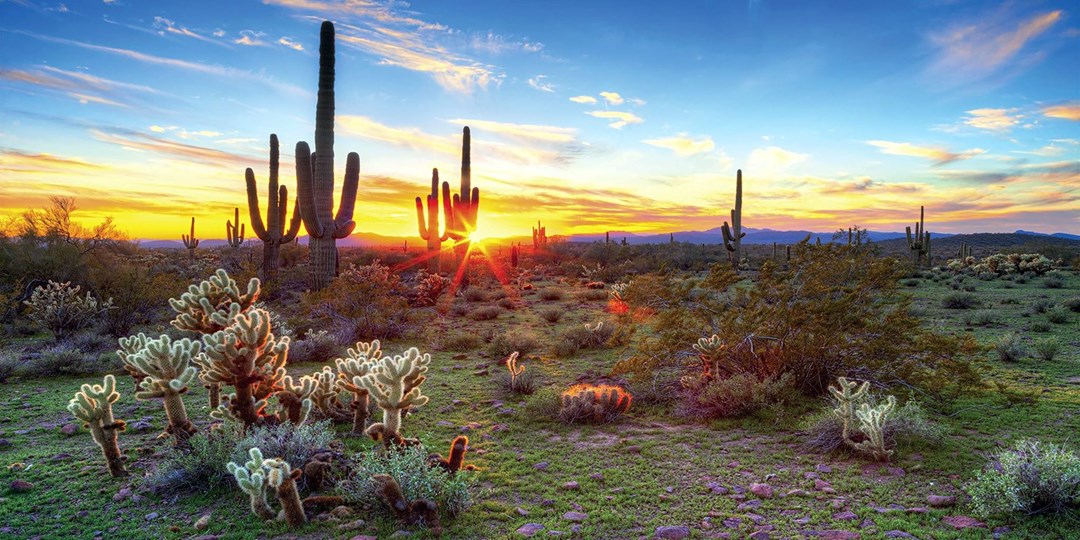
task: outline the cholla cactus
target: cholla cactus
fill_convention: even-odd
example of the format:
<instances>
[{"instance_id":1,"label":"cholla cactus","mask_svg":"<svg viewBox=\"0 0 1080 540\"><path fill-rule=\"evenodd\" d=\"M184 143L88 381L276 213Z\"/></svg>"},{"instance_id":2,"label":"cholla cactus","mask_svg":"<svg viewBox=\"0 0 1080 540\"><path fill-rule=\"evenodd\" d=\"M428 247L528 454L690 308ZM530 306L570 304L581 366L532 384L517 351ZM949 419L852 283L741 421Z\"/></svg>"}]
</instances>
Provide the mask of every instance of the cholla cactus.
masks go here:
<instances>
[{"instance_id":1,"label":"cholla cactus","mask_svg":"<svg viewBox=\"0 0 1080 540\"><path fill-rule=\"evenodd\" d=\"M249 449L250 460L242 465L230 461L226 466L230 474L232 474L240 488L249 495L250 503L252 511L263 520L269 520L274 518L275 514L268 505L266 497L267 479L270 469L263 457L262 451L258 447Z\"/></svg>"},{"instance_id":2,"label":"cholla cactus","mask_svg":"<svg viewBox=\"0 0 1080 540\"><path fill-rule=\"evenodd\" d=\"M288 525L295 527L305 524L307 520L296 486L295 481L302 475L302 469L294 469L284 460L275 458L263 461L263 465L268 469L267 478L268 484L276 490L276 494Z\"/></svg>"},{"instance_id":3,"label":"cholla cactus","mask_svg":"<svg viewBox=\"0 0 1080 540\"><path fill-rule=\"evenodd\" d=\"M281 382L286 375L285 366L290 341L288 337L277 338L271 333L269 313L258 308L239 314L232 320L232 324L223 330L204 337L205 346L203 353L196 357L195 361L203 370L202 379L212 384L232 385L236 393L227 396L225 406L215 411L217 418L223 411L239 419L248 427L260 422L269 397L282 389Z\"/></svg>"},{"instance_id":4,"label":"cholla cactus","mask_svg":"<svg viewBox=\"0 0 1080 540\"><path fill-rule=\"evenodd\" d=\"M719 364L723 355L726 351L726 344L722 341L720 337L715 334L707 338L700 338L697 343L691 347L699 353L699 358L702 363L702 380L710 380L717 375L720 368Z\"/></svg>"},{"instance_id":5,"label":"cholla cactus","mask_svg":"<svg viewBox=\"0 0 1080 540\"><path fill-rule=\"evenodd\" d=\"M291 376L285 375L281 382L282 389L276 393L281 408L278 412L279 421L288 421L296 425L301 425L307 420L313 405L311 397L317 388L319 382L312 376L301 376L296 383Z\"/></svg>"},{"instance_id":6,"label":"cholla cactus","mask_svg":"<svg viewBox=\"0 0 1080 540\"><path fill-rule=\"evenodd\" d=\"M632 395L619 386L582 384L573 386L563 392L561 399L562 403L559 413L559 418L566 423L582 422L591 423L602 423L611 422L629 409L632 401Z\"/></svg>"},{"instance_id":7,"label":"cholla cactus","mask_svg":"<svg viewBox=\"0 0 1080 540\"><path fill-rule=\"evenodd\" d=\"M173 342L167 334L153 340L141 332L139 335L119 339L120 349L116 351L128 371L139 373L142 377L138 385L140 390L135 393L137 399L145 400L162 398L169 423L168 432L174 436L178 444L183 443L197 428L189 421L182 396L196 380L197 369L190 365L190 360L202 350L199 343L186 338Z\"/></svg>"},{"instance_id":8,"label":"cholla cactus","mask_svg":"<svg viewBox=\"0 0 1080 540\"><path fill-rule=\"evenodd\" d=\"M316 387L310 397L314 407L323 417L331 419L336 422L343 420L345 415L339 395L341 391L337 384L338 374L329 366L324 366L322 370L314 373L312 377L317 382Z\"/></svg>"},{"instance_id":9,"label":"cholla cactus","mask_svg":"<svg viewBox=\"0 0 1080 540\"><path fill-rule=\"evenodd\" d=\"M426 379L426 374L431 359L429 354L422 354L414 347L409 349L402 355L380 358L374 361L369 373L360 378L358 382L375 398L377 405L383 410L383 421L371 425L365 432L375 440L382 439L387 446L400 438L401 421L403 411L411 407L417 407L426 404L430 399L422 394L419 387Z\"/></svg>"},{"instance_id":10,"label":"cholla cactus","mask_svg":"<svg viewBox=\"0 0 1080 540\"><path fill-rule=\"evenodd\" d=\"M864 400L868 392L869 382L865 380L861 385L844 377L838 377L839 389L829 385L828 389L836 401L836 406L833 410L834 415L842 422L842 436L845 441L851 440L851 432L856 418L855 413L858 404Z\"/></svg>"},{"instance_id":11,"label":"cholla cactus","mask_svg":"<svg viewBox=\"0 0 1080 540\"><path fill-rule=\"evenodd\" d=\"M58 283L50 280L47 284L34 289L29 300L23 302L30 308L29 316L31 320L51 331L54 335L55 339L59 340L71 333L90 326L97 318L113 308L111 298L103 302L95 298L88 292L83 296L79 296L80 286L71 286L70 282Z\"/></svg>"},{"instance_id":12,"label":"cholla cactus","mask_svg":"<svg viewBox=\"0 0 1080 540\"><path fill-rule=\"evenodd\" d=\"M90 429L94 441L99 445L106 460L111 475L115 477L127 475L117 443L117 432L125 430L125 421L114 419L111 405L119 399L120 395L115 389L115 377L110 374L105 376L102 385L83 384L81 388L70 401L67 408Z\"/></svg>"},{"instance_id":13,"label":"cholla cactus","mask_svg":"<svg viewBox=\"0 0 1080 540\"><path fill-rule=\"evenodd\" d=\"M885 401L872 409L869 404L863 403L855 413L860 422L860 431L866 436L866 440L857 443L845 441L858 451L870 455L878 461L887 461L894 452L885 448L884 428L888 417L895 408L896 402L895 397L890 395Z\"/></svg>"},{"instance_id":14,"label":"cholla cactus","mask_svg":"<svg viewBox=\"0 0 1080 540\"><path fill-rule=\"evenodd\" d=\"M513 351L505 362L511 378L511 388L515 390L518 388L517 383L518 376L523 375L526 366L518 364L519 351Z\"/></svg>"},{"instance_id":15,"label":"cholla cactus","mask_svg":"<svg viewBox=\"0 0 1080 540\"><path fill-rule=\"evenodd\" d=\"M382 351L378 339L369 343L363 342L357 342L355 348L348 348L346 357L334 360L338 370L337 387L353 395L351 406L354 412L353 417L353 434L360 434L364 433L368 417L369 397L369 389L360 381L363 377L368 375L375 364L381 360Z\"/></svg>"}]
</instances>

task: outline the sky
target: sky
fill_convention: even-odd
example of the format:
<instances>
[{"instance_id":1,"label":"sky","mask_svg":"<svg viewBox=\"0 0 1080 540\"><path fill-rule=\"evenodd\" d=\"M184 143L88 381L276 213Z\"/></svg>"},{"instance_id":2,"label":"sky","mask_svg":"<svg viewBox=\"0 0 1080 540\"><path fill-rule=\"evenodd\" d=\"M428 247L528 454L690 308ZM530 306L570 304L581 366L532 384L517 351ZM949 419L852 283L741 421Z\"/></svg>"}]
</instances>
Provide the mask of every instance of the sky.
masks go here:
<instances>
[{"instance_id":1,"label":"sky","mask_svg":"<svg viewBox=\"0 0 1080 540\"><path fill-rule=\"evenodd\" d=\"M336 146L338 192L348 151L361 157L361 178L355 213L358 231L397 236L417 235L414 198L428 193L432 167L457 190L462 126L472 128L472 183L481 190L479 229L484 236L527 236L538 218L552 235L607 231L662 232L718 228L734 204L736 169L744 171L743 225L748 227L832 231L853 226L896 232L916 221L924 204L929 232L1080 232L1080 5L1075 1L982 2L957 0L855 1L506 2L499 1L257 0L154 2L131 0L0 0L0 217L45 206L54 194L77 198L76 219L91 225L110 215L132 238L179 239L195 216L199 238L221 238L236 206L246 216L244 168L254 169L265 205L270 133L282 140L282 182L295 196L293 158L296 141L313 141L320 22L332 19L337 29Z\"/></svg>"}]
</instances>

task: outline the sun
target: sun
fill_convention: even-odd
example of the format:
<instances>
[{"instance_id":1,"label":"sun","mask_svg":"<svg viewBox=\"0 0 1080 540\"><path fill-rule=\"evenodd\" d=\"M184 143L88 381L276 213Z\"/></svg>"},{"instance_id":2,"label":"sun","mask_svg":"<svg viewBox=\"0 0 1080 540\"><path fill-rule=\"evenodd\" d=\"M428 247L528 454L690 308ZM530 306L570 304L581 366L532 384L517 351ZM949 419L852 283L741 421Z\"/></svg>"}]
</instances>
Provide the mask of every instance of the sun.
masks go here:
<instances>
[{"instance_id":1,"label":"sun","mask_svg":"<svg viewBox=\"0 0 1080 540\"><path fill-rule=\"evenodd\" d=\"M475 243L479 243L489 237L481 231L477 230L469 233L468 237L469 241Z\"/></svg>"}]
</instances>

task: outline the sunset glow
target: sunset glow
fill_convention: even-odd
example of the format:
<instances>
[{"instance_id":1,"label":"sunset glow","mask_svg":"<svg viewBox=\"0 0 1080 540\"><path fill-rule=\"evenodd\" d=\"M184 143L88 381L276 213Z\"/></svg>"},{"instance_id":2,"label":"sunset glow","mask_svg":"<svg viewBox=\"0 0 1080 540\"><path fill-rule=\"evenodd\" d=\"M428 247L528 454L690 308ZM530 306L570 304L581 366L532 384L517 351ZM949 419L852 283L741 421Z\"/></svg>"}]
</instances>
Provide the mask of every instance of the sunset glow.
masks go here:
<instances>
[{"instance_id":1,"label":"sunset glow","mask_svg":"<svg viewBox=\"0 0 1080 540\"><path fill-rule=\"evenodd\" d=\"M47 205L49 195L74 195L80 208L75 217L89 226L110 215L131 237L178 240L194 215L199 238L221 238L236 206L245 217L244 168L251 167L265 187L269 133L281 138L281 181L294 197L293 149L297 141L313 142L319 22L332 19L337 26L336 182L340 186L347 152L359 152L362 170L355 215L358 231L390 236L417 236L413 198L428 193L432 167L457 188L461 126L472 129L472 183L482 190L481 225L471 240L527 235L540 218L551 236L604 231L665 232L718 228L733 201L735 169L744 170L746 227L830 231L855 225L881 231L902 231L924 204L932 232L1027 231L1080 233L1080 35L1075 2L828 2L681 2L670 5L617 2L414 2L282 0L207 2L0 0L0 172L0 218Z\"/></svg>"}]
</instances>

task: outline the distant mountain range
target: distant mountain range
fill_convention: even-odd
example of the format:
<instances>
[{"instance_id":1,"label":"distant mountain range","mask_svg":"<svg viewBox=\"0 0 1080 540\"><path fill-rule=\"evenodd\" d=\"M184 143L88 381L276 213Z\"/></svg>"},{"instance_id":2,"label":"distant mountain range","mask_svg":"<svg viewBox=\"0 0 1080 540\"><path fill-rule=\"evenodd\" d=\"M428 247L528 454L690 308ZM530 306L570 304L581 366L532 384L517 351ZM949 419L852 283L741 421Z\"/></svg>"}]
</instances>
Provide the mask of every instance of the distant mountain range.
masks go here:
<instances>
[{"instance_id":1,"label":"distant mountain range","mask_svg":"<svg viewBox=\"0 0 1080 540\"><path fill-rule=\"evenodd\" d=\"M793 244L803 240L809 235L812 242L819 239L823 242L832 241L833 233L824 233L801 230L793 231L783 231L764 228L760 229L744 228L746 235L742 242L746 244ZM339 246L346 247L401 246L407 241L411 247L421 246L424 242L417 237L407 237L385 236L374 233L360 232L338 241ZM722 229L718 227L703 231L681 231L673 233L675 241L699 244L723 244ZM624 237L629 245L665 243L670 241L671 233L653 234L643 234L621 231L610 231L611 242L621 242ZM1043 233L1018 230L1010 234L1080 241L1080 235L1065 233ZM142 240L139 245L146 248L161 248L184 249L182 242L167 240ZM868 231L870 241L879 242L906 238L905 232ZM605 240L605 233L571 235L565 239L571 242L592 242ZM531 244L531 237L521 236L491 239L498 243L520 242L524 244ZM208 239L200 242L200 247L219 247L227 245L226 241ZM933 239L944 239L956 236L966 236L943 233L932 233ZM299 238L301 244L307 244L307 236Z\"/></svg>"}]
</instances>

